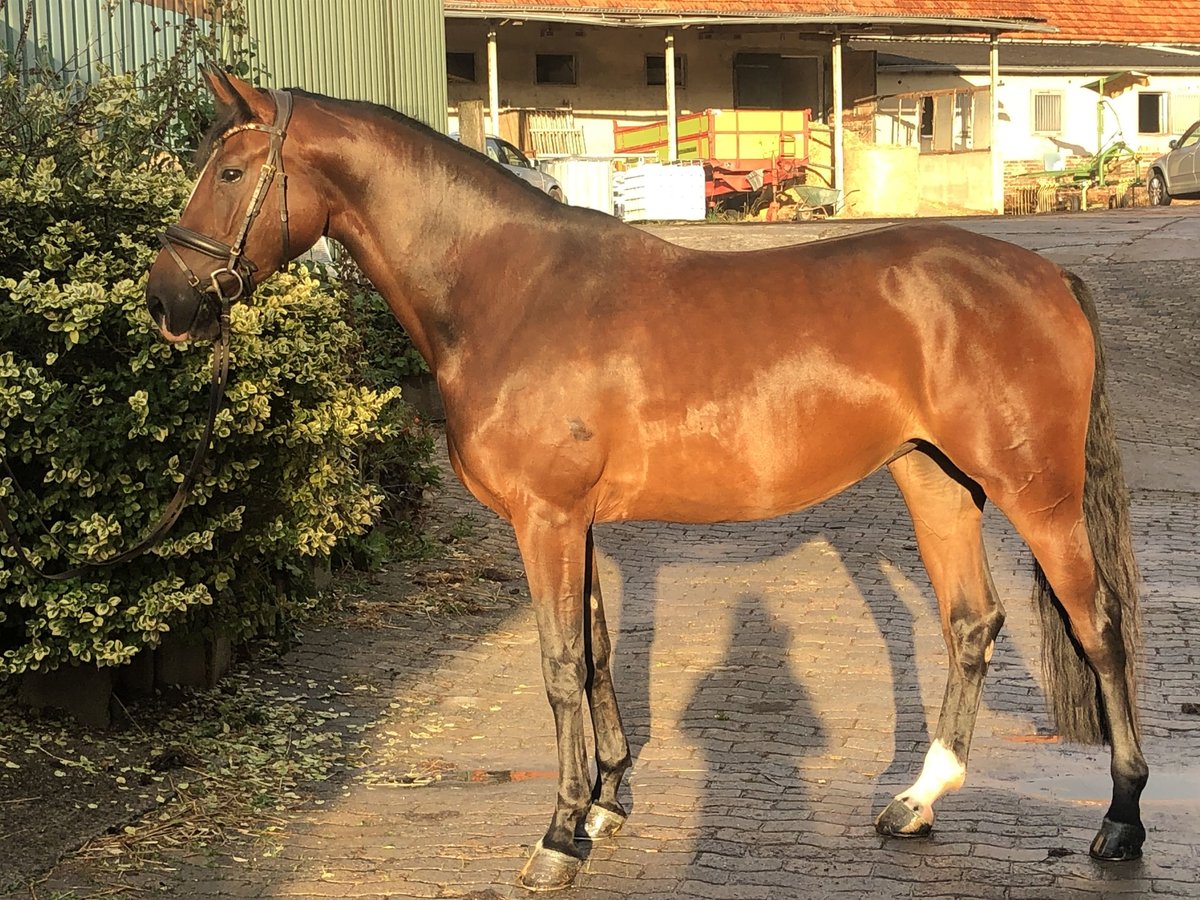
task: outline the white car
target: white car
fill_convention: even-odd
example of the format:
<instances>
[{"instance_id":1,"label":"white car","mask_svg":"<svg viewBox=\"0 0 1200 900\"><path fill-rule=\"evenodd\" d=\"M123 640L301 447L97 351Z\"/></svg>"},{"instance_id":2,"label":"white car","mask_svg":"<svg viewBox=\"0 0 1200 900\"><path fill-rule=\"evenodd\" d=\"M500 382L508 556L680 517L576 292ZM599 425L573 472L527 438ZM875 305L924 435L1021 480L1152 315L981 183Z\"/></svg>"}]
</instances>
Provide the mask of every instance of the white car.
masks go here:
<instances>
[{"instance_id":1,"label":"white car","mask_svg":"<svg viewBox=\"0 0 1200 900\"><path fill-rule=\"evenodd\" d=\"M486 140L486 155L514 174L546 193L552 198L563 203L567 202L565 194L556 179L540 170L517 148L510 143L499 138L488 136ZM454 140L460 140L459 134L455 132L450 135Z\"/></svg>"},{"instance_id":2,"label":"white car","mask_svg":"<svg viewBox=\"0 0 1200 900\"><path fill-rule=\"evenodd\" d=\"M1178 140L1172 140L1169 145L1171 150L1151 163L1147 179L1147 193L1150 206L1168 206L1174 197L1187 198L1200 196L1200 120L1190 126Z\"/></svg>"}]
</instances>

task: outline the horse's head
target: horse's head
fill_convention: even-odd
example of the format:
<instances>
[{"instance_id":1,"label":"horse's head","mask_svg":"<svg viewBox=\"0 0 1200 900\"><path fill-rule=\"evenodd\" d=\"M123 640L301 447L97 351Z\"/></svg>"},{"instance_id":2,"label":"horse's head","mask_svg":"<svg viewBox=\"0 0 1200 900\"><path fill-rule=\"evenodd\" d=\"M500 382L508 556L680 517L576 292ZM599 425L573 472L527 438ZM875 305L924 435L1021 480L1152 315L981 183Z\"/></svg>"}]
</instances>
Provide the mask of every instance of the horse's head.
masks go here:
<instances>
[{"instance_id":1,"label":"horse's head","mask_svg":"<svg viewBox=\"0 0 1200 900\"><path fill-rule=\"evenodd\" d=\"M313 244L322 232L326 219L317 195L294 155L295 137L288 141L293 99L288 92L259 90L239 79L212 68L203 73L217 101L217 118L197 157L205 162L179 222L161 236L163 248L149 273L146 295L149 312L167 340L214 339L220 332L220 317L231 303L250 294L254 286Z\"/></svg>"}]
</instances>

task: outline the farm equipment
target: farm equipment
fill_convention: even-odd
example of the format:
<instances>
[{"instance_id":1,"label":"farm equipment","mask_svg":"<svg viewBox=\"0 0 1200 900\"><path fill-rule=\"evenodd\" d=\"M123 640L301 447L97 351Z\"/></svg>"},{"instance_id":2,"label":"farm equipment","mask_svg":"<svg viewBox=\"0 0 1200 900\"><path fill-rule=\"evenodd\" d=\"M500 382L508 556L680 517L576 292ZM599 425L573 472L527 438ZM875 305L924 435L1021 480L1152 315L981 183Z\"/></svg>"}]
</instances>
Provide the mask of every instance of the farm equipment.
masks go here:
<instances>
[{"instance_id":1,"label":"farm equipment","mask_svg":"<svg viewBox=\"0 0 1200 900\"><path fill-rule=\"evenodd\" d=\"M1146 87L1151 78L1142 72L1127 71L1115 73L1083 86L1099 94L1096 106L1097 134L1097 153L1083 158L1077 165L1064 166L1058 154L1047 154L1045 171L1026 173L1028 181L1015 185L1005 206L1016 213L1049 211L1055 209L1074 211L1098 206L1110 208L1131 205L1136 201L1132 189L1141 182L1139 156L1125 141L1120 119L1110 99L1134 87ZM1106 141L1106 110L1111 111L1116 128Z\"/></svg>"},{"instance_id":2,"label":"farm equipment","mask_svg":"<svg viewBox=\"0 0 1200 900\"><path fill-rule=\"evenodd\" d=\"M811 111L807 110L711 110L679 116L676 120L678 160L701 160L705 169L706 197L710 204L725 195L757 192L765 186L780 188L783 184L799 179L808 165ZM615 153L620 154L654 154L664 162L668 156L667 120L632 126L614 125Z\"/></svg>"},{"instance_id":3,"label":"farm equipment","mask_svg":"<svg viewBox=\"0 0 1200 900\"><path fill-rule=\"evenodd\" d=\"M1139 181L1140 158L1136 152L1121 140L1115 139L1104 146L1099 153L1083 158L1077 165L1048 168L1042 171L1026 173L1020 182L1010 188L1006 207L1014 214L1060 210L1075 211L1097 206L1111 208L1127 206L1132 203L1131 187Z\"/></svg>"}]
</instances>

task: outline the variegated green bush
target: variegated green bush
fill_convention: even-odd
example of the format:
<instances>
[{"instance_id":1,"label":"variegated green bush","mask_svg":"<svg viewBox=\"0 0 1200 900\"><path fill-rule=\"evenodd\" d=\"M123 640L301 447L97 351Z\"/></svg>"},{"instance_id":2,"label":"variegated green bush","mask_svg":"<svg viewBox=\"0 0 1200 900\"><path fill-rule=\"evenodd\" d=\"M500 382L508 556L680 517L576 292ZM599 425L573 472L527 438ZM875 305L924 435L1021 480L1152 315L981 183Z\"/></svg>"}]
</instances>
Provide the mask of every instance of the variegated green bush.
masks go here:
<instances>
[{"instance_id":1,"label":"variegated green bush","mask_svg":"<svg viewBox=\"0 0 1200 900\"><path fill-rule=\"evenodd\" d=\"M153 236L176 217L189 185L179 166L138 140L138 127L152 128L158 111L131 79L109 78L92 88L19 85L10 75L0 90L0 195L0 449L33 501L18 498L9 479L0 478L0 493L15 514L28 551L51 571L70 565L59 545L86 559L102 559L131 545L153 524L183 477L207 416L210 354L207 345L167 345L144 311L143 278L158 249ZM251 301L234 307L231 378L208 464L176 529L156 550L130 563L63 583L45 582L18 565L10 550L0 551L0 675L50 669L70 660L120 665L169 630L215 629L243 638L277 623L305 598L311 562L370 527L382 500L381 491L364 477L376 452L397 439L426 458L412 460L418 472L427 462L428 442L413 439L415 424L394 390L366 386L361 339L342 317L349 298L339 285L302 267L273 278ZM24 144L12 144L17 127L25 129Z\"/></svg>"}]
</instances>

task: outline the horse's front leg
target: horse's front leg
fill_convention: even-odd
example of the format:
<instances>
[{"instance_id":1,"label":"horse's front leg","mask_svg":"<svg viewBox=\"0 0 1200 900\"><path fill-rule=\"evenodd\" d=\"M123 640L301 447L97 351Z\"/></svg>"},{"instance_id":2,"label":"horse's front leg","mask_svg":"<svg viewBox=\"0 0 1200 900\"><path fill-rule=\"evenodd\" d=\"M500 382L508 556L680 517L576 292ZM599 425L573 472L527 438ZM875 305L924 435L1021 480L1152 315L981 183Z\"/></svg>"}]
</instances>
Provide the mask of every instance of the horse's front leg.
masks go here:
<instances>
[{"instance_id":1,"label":"horse's front leg","mask_svg":"<svg viewBox=\"0 0 1200 900\"><path fill-rule=\"evenodd\" d=\"M527 575L539 631L543 676L556 727L559 773L557 801L549 827L519 875L521 885L536 892L568 888L582 865L583 855L575 840L575 833L587 811L591 797L585 746L583 701L588 672L585 657L583 605L586 561L586 523L552 509L530 509L513 523Z\"/></svg>"}]
</instances>

